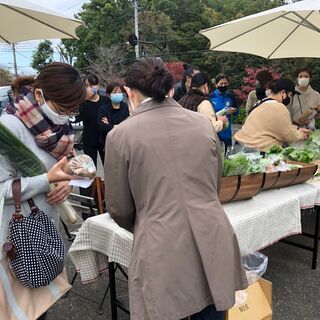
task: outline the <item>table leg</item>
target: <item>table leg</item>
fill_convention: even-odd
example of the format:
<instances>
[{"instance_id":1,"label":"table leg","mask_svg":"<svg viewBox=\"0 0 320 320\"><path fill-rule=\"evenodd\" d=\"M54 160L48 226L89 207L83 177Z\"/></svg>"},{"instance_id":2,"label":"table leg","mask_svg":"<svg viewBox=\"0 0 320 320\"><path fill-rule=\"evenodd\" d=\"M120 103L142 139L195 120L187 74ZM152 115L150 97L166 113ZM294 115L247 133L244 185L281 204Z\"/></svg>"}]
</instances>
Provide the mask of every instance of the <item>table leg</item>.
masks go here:
<instances>
[{"instance_id":1,"label":"table leg","mask_svg":"<svg viewBox=\"0 0 320 320\"><path fill-rule=\"evenodd\" d=\"M113 262L109 262L108 264L109 276L110 294L111 313L111 319L113 320L117 320L117 302L116 291L115 272L115 265Z\"/></svg>"},{"instance_id":2,"label":"table leg","mask_svg":"<svg viewBox=\"0 0 320 320\"><path fill-rule=\"evenodd\" d=\"M319 247L320 226L320 206L316 206L315 209L316 217L315 228L314 239L313 250L312 265L312 269L316 269L317 267L317 263Z\"/></svg>"}]
</instances>

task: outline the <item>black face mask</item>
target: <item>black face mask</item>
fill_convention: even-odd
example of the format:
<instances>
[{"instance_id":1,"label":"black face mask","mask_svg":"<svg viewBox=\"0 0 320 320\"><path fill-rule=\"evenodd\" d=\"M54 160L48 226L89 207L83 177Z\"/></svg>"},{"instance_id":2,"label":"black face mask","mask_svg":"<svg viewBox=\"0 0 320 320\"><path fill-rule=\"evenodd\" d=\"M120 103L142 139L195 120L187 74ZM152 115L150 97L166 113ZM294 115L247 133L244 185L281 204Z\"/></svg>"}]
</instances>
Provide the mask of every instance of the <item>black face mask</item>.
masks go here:
<instances>
[{"instance_id":1,"label":"black face mask","mask_svg":"<svg viewBox=\"0 0 320 320\"><path fill-rule=\"evenodd\" d=\"M225 93L227 90L228 86L219 86L217 87L220 92L221 93Z\"/></svg>"},{"instance_id":2,"label":"black face mask","mask_svg":"<svg viewBox=\"0 0 320 320\"><path fill-rule=\"evenodd\" d=\"M265 89L260 87L260 85L256 87L256 95L259 101L260 100L261 100L265 98L266 97L265 93Z\"/></svg>"},{"instance_id":3,"label":"black face mask","mask_svg":"<svg viewBox=\"0 0 320 320\"><path fill-rule=\"evenodd\" d=\"M286 98L282 100L282 103L286 106L288 106L289 105L291 100L289 96L286 97Z\"/></svg>"}]
</instances>

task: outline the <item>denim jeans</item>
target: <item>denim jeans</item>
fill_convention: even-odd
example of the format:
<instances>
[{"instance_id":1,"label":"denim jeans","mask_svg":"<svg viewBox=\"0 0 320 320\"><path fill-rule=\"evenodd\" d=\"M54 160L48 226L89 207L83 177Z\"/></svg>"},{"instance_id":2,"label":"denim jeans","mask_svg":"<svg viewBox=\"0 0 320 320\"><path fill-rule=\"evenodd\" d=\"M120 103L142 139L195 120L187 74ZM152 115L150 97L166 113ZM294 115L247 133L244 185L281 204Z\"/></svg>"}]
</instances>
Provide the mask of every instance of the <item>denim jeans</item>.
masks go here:
<instances>
[{"instance_id":1,"label":"denim jeans","mask_svg":"<svg viewBox=\"0 0 320 320\"><path fill-rule=\"evenodd\" d=\"M200 312L191 316L190 319L191 320L224 320L226 315L226 312L224 311L217 311L214 305L210 305L208 306Z\"/></svg>"}]
</instances>

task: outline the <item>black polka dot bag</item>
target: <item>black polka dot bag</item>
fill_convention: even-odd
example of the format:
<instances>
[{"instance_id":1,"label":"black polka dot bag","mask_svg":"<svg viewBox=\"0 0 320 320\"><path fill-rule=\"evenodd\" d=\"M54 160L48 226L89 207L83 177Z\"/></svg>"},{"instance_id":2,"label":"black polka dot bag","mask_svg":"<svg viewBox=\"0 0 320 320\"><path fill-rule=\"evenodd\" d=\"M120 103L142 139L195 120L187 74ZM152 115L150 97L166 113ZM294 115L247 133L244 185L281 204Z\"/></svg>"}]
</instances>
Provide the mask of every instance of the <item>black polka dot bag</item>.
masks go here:
<instances>
[{"instance_id":1,"label":"black polka dot bag","mask_svg":"<svg viewBox=\"0 0 320 320\"><path fill-rule=\"evenodd\" d=\"M24 217L21 213L21 180L19 179L13 181L12 188L15 207L15 211L9 224L9 230L8 241L4 244L3 248L8 254L10 266L16 276L21 282L25 286L29 288L35 288L47 286L63 271L66 252L64 242L58 230L48 216L36 206L32 199L27 200L31 211L28 217Z\"/></svg>"}]
</instances>

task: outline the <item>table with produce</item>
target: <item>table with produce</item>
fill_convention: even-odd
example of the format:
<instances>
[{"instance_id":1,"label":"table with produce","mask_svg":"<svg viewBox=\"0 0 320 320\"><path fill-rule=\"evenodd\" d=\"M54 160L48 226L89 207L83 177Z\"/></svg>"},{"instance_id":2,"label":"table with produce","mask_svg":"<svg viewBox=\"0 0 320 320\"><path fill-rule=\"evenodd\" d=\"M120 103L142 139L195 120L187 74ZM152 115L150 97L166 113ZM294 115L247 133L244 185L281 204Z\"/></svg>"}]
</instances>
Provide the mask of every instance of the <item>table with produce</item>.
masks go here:
<instances>
[{"instance_id":1,"label":"table with produce","mask_svg":"<svg viewBox=\"0 0 320 320\"><path fill-rule=\"evenodd\" d=\"M313 252L312 267L316 268L317 263L318 241L320 230L320 177L318 177L318 163L320 163L320 130L315 130L306 141L293 144L283 148L275 144L265 153L239 146L235 146L223 159L223 174L219 197L225 211L237 235L241 249L248 252L261 249L289 236L296 234L306 235L301 226L301 219L304 209L315 208L314 212L316 216L314 232L308 236L313 239L313 246L302 248Z\"/></svg>"}]
</instances>

